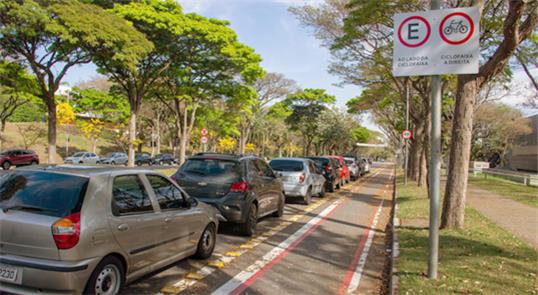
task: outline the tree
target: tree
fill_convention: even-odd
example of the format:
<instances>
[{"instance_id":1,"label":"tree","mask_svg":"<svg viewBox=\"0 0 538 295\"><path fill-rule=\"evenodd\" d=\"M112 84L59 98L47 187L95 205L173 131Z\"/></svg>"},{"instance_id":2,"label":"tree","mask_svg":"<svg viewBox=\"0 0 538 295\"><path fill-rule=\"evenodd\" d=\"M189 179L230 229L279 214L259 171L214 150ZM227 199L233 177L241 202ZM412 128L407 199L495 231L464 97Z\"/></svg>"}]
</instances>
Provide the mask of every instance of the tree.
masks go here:
<instances>
[{"instance_id":1,"label":"tree","mask_svg":"<svg viewBox=\"0 0 538 295\"><path fill-rule=\"evenodd\" d=\"M455 110L452 125L452 135L446 187L441 220L441 228L447 229L452 228L462 228L464 224L464 213L471 145L474 107L476 98L481 89L489 83L496 76L506 70L506 66L518 47L533 33L538 22L538 2L528 2L521 0L512 0L507 3L503 1L491 1L486 3L478 1L479 6L482 11L482 18L492 22L497 21L498 25L481 32L481 43L491 45L485 51L487 60L479 67L479 74L459 75L457 79Z\"/></svg>"},{"instance_id":2,"label":"tree","mask_svg":"<svg viewBox=\"0 0 538 295\"><path fill-rule=\"evenodd\" d=\"M233 152L237 143L236 140L230 137L226 137L218 140L217 149L222 152L229 153Z\"/></svg>"},{"instance_id":3,"label":"tree","mask_svg":"<svg viewBox=\"0 0 538 295\"><path fill-rule=\"evenodd\" d=\"M312 143L318 131L317 118L321 112L327 109L327 105L335 102L336 100L334 96L327 94L325 90L321 89L306 89L289 95L284 102L287 104L292 111L291 115L285 121L295 130L299 131L303 138L303 153L305 156L310 154Z\"/></svg>"},{"instance_id":4,"label":"tree","mask_svg":"<svg viewBox=\"0 0 538 295\"><path fill-rule=\"evenodd\" d=\"M74 122L76 117L72 107L66 102L58 104L56 113L57 121L60 125L70 124Z\"/></svg>"},{"instance_id":5,"label":"tree","mask_svg":"<svg viewBox=\"0 0 538 295\"><path fill-rule=\"evenodd\" d=\"M500 165L506 164L506 155L511 145L518 137L530 133L532 130L529 125L529 120L523 117L520 111L507 105L496 103L487 103L480 106L475 113L473 123L472 158L476 159L489 160L494 157L500 159Z\"/></svg>"},{"instance_id":6,"label":"tree","mask_svg":"<svg viewBox=\"0 0 538 295\"><path fill-rule=\"evenodd\" d=\"M173 39L170 43L175 46L171 52L178 53L170 58L170 64L159 82L159 86L161 90L160 97L168 103L176 118L176 125L179 141L179 163L184 162L190 136L196 121L196 115L200 106L209 104L214 100L224 99L251 100L254 93L249 85L263 75L263 70L259 65L261 58L253 49L239 42L236 34L229 26L228 22L207 18L194 14L177 15L180 22L175 25Z\"/></svg>"},{"instance_id":7,"label":"tree","mask_svg":"<svg viewBox=\"0 0 538 295\"><path fill-rule=\"evenodd\" d=\"M15 113L19 108L27 104L30 104L35 99L35 95L38 91L38 87L35 78L27 73L27 72L22 66L17 63L5 60L1 60L0 63L0 150L2 150L3 134L5 131L6 123Z\"/></svg>"},{"instance_id":8,"label":"tree","mask_svg":"<svg viewBox=\"0 0 538 295\"><path fill-rule=\"evenodd\" d=\"M71 91L72 103L74 106L74 110L78 113L84 114L91 117L97 117L109 122L117 124L126 123L129 116L129 107L128 103L122 95L117 93L90 88L82 89L76 87Z\"/></svg>"},{"instance_id":9,"label":"tree","mask_svg":"<svg viewBox=\"0 0 538 295\"><path fill-rule=\"evenodd\" d=\"M250 104L246 108L241 116L240 127L239 152L244 154L246 145L249 140L255 120L258 116L263 116L267 113L269 104L285 98L290 94L298 90L298 87L295 81L285 78L284 74L276 73L267 73L266 75L255 82L253 86L257 93L257 98Z\"/></svg>"},{"instance_id":10,"label":"tree","mask_svg":"<svg viewBox=\"0 0 538 295\"><path fill-rule=\"evenodd\" d=\"M96 149L97 141L100 137L103 131L104 127L104 122L103 122L99 119L91 119L88 121L82 121L81 124L81 129L85 137L91 141L92 143L92 152L96 154Z\"/></svg>"},{"instance_id":11,"label":"tree","mask_svg":"<svg viewBox=\"0 0 538 295\"><path fill-rule=\"evenodd\" d=\"M128 22L107 12L100 7L74 0L44 0L40 1L27 0L23 1L0 1L0 44L4 53L24 63L35 74L40 90L39 96L46 105L48 114L48 163L54 163L56 152L56 105L55 94L68 70L76 65L91 62L91 52L98 51L110 61L129 64L135 64L140 56L144 54L150 45Z\"/></svg>"}]
</instances>

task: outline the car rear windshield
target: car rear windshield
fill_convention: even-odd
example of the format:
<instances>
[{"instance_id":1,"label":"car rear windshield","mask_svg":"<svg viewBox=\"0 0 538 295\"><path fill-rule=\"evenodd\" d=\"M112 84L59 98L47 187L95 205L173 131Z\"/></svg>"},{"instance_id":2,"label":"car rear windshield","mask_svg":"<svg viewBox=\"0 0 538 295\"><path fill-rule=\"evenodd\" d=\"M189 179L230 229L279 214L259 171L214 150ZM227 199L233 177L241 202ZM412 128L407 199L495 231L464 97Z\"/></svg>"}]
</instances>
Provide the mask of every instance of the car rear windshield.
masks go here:
<instances>
[{"instance_id":1,"label":"car rear windshield","mask_svg":"<svg viewBox=\"0 0 538 295\"><path fill-rule=\"evenodd\" d=\"M346 165L350 165L354 164L354 161L352 160L345 160Z\"/></svg>"},{"instance_id":2,"label":"car rear windshield","mask_svg":"<svg viewBox=\"0 0 538 295\"><path fill-rule=\"evenodd\" d=\"M13 173L7 174L0 177L0 208L5 211L8 210L22 210L49 216L64 217L80 211L83 199L89 180L88 178L76 176L54 173L30 171L21 171Z\"/></svg>"},{"instance_id":3,"label":"car rear windshield","mask_svg":"<svg viewBox=\"0 0 538 295\"><path fill-rule=\"evenodd\" d=\"M321 166L325 166L329 165L330 161L329 159L325 158L321 158L311 157L313 158L308 158L314 161L317 165Z\"/></svg>"},{"instance_id":4,"label":"car rear windshield","mask_svg":"<svg viewBox=\"0 0 538 295\"><path fill-rule=\"evenodd\" d=\"M240 166L239 162L227 160L219 159L190 159L181 167L181 172L188 174L194 174L204 176L224 176L228 177L231 176L236 177L240 176Z\"/></svg>"},{"instance_id":5,"label":"car rear windshield","mask_svg":"<svg viewBox=\"0 0 538 295\"><path fill-rule=\"evenodd\" d=\"M302 171L304 170L304 166L302 161L284 160L274 160L269 163L272 169L276 171Z\"/></svg>"}]
</instances>

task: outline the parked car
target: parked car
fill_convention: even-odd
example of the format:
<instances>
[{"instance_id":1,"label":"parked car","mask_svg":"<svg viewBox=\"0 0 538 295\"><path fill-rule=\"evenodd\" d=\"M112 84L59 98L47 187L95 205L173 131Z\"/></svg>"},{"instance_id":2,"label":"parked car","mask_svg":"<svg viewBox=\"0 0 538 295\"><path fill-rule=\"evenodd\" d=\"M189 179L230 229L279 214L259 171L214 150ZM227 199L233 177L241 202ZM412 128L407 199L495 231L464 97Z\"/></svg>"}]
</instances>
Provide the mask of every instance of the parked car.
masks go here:
<instances>
[{"instance_id":1,"label":"parked car","mask_svg":"<svg viewBox=\"0 0 538 295\"><path fill-rule=\"evenodd\" d=\"M152 157L148 154L147 153L143 153L141 154L137 153L136 155L135 153L135 157L134 161L137 166L141 166L145 164L148 165L152 165L153 161Z\"/></svg>"},{"instance_id":2,"label":"parked car","mask_svg":"<svg viewBox=\"0 0 538 295\"><path fill-rule=\"evenodd\" d=\"M350 173L349 169L345 163L344 158L341 156L333 155L327 157L330 157L337 160L338 161L339 169L341 176L342 179L341 180L340 186L342 186L346 183L349 183L350 181Z\"/></svg>"},{"instance_id":3,"label":"parked car","mask_svg":"<svg viewBox=\"0 0 538 295\"><path fill-rule=\"evenodd\" d=\"M16 294L38 293L101 294L117 294L123 285L181 259L193 255L207 259L212 253L215 245L218 222L216 210L190 196L168 178L156 172L145 170L132 170L125 168L65 166L43 168L22 168L0 177L0 223L2 227L0 238L2 249L0 253L0 291Z\"/></svg>"},{"instance_id":4,"label":"parked car","mask_svg":"<svg viewBox=\"0 0 538 295\"><path fill-rule=\"evenodd\" d=\"M90 152L78 152L73 155L69 157L67 157L64 161L64 163L69 164L97 164L100 160L98 156L94 153Z\"/></svg>"},{"instance_id":5,"label":"parked car","mask_svg":"<svg viewBox=\"0 0 538 295\"><path fill-rule=\"evenodd\" d=\"M127 154L120 152L113 152L107 154L103 157L100 158L99 163L103 164L107 164L116 165L116 164L121 165L126 165L128 161L128 157Z\"/></svg>"},{"instance_id":6,"label":"parked car","mask_svg":"<svg viewBox=\"0 0 538 295\"><path fill-rule=\"evenodd\" d=\"M243 235L252 236L256 230L257 220L262 217L271 214L277 218L283 215L285 200L281 181L277 178L268 164L258 157L208 153L201 153L189 158L177 171L172 178L191 195L217 208L227 222L236 223Z\"/></svg>"},{"instance_id":7,"label":"parked car","mask_svg":"<svg viewBox=\"0 0 538 295\"><path fill-rule=\"evenodd\" d=\"M322 171L316 166L315 162L309 159L301 158L275 158L268 163L282 181L284 190L286 197L301 197L306 205L310 204L312 196L325 196L325 178Z\"/></svg>"},{"instance_id":8,"label":"parked car","mask_svg":"<svg viewBox=\"0 0 538 295\"><path fill-rule=\"evenodd\" d=\"M341 177L339 170L339 166L337 160L329 157L306 157L309 159L313 160L316 164L322 171L325 178L325 189L330 192L334 192L336 188L339 188Z\"/></svg>"},{"instance_id":9,"label":"parked car","mask_svg":"<svg viewBox=\"0 0 538 295\"><path fill-rule=\"evenodd\" d=\"M30 150L18 149L20 150L8 150L0 153L0 166L5 170L9 170L11 166L34 165L39 164L39 156L34 151Z\"/></svg>"},{"instance_id":10,"label":"parked car","mask_svg":"<svg viewBox=\"0 0 538 295\"><path fill-rule=\"evenodd\" d=\"M358 179L361 175L361 171L359 166L355 158L351 157L345 157L344 160L350 171L350 177L352 181L354 181Z\"/></svg>"},{"instance_id":11,"label":"parked car","mask_svg":"<svg viewBox=\"0 0 538 295\"><path fill-rule=\"evenodd\" d=\"M361 158L362 163L363 161L364 167L364 173L369 173L370 171L371 165L370 161L366 158Z\"/></svg>"},{"instance_id":12,"label":"parked car","mask_svg":"<svg viewBox=\"0 0 538 295\"><path fill-rule=\"evenodd\" d=\"M161 166L165 164L171 165L176 163L176 159L170 154L159 154L155 156L153 160L152 159L153 164L161 165Z\"/></svg>"}]
</instances>

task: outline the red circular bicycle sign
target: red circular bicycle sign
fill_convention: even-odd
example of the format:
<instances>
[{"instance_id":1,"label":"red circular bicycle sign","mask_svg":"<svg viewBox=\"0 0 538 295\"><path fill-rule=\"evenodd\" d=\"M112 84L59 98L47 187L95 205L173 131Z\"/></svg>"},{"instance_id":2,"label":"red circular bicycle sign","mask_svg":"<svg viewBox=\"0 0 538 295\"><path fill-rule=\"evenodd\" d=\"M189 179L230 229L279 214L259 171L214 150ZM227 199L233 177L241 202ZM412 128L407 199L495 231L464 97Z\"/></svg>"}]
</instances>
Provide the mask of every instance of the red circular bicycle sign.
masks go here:
<instances>
[{"instance_id":1,"label":"red circular bicycle sign","mask_svg":"<svg viewBox=\"0 0 538 295\"><path fill-rule=\"evenodd\" d=\"M201 131L201 135L203 136L207 136L208 134L208 130L205 128L204 127Z\"/></svg>"},{"instance_id":2,"label":"red circular bicycle sign","mask_svg":"<svg viewBox=\"0 0 538 295\"><path fill-rule=\"evenodd\" d=\"M402 133L402 137L407 140L408 138L409 140L412 136L412 131L410 130L404 130Z\"/></svg>"},{"instance_id":3,"label":"red circular bicycle sign","mask_svg":"<svg viewBox=\"0 0 538 295\"><path fill-rule=\"evenodd\" d=\"M411 16L402 21L398 29L398 39L404 46L413 48L418 47L422 45L427 42L431 34L431 28L429 22L423 17L414 15L416 16Z\"/></svg>"},{"instance_id":4,"label":"red circular bicycle sign","mask_svg":"<svg viewBox=\"0 0 538 295\"><path fill-rule=\"evenodd\" d=\"M452 45L458 45L463 44L470 39L474 32L474 25L473 21L470 16L465 13L461 12L455 12L445 16L441 22L439 28L439 34L443 41Z\"/></svg>"}]
</instances>

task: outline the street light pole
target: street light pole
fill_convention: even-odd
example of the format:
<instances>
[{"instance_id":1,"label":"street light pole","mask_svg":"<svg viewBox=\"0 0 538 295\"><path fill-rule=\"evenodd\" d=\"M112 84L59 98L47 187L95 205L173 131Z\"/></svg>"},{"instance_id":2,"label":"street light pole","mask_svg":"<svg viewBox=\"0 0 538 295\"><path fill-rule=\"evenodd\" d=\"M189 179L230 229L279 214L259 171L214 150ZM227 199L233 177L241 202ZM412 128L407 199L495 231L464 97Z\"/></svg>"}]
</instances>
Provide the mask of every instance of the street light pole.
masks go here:
<instances>
[{"instance_id":1,"label":"street light pole","mask_svg":"<svg viewBox=\"0 0 538 295\"><path fill-rule=\"evenodd\" d=\"M431 81L431 108L432 114L431 137L431 149L429 173L430 175L430 184L429 188L430 198L429 242L429 251L428 274L428 279L436 279L438 272L438 259L439 237L439 210L440 188L440 160L441 138L441 79L439 75L433 75ZM441 4L439 0L431 0L431 9L436 10L440 9Z\"/></svg>"}]
</instances>

